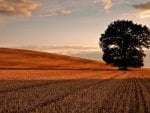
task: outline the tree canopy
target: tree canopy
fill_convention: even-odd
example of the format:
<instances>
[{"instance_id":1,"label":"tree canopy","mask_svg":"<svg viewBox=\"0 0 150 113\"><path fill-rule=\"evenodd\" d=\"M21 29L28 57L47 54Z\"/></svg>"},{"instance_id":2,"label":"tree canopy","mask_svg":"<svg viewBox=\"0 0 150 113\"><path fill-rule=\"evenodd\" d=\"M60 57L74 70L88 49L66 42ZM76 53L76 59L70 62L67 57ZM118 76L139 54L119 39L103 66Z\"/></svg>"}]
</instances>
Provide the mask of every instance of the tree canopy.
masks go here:
<instances>
[{"instance_id":1,"label":"tree canopy","mask_svg":"<svg viewBox=\"0 0 150 113\"><path fill-rule=\"evenodd\" d=\"M124 69L125 70L129 67L140 67L144 65L143 60L146 55L144 53L144 48L150 48L150 30L147 26L143 26L140 24L136 24L131 21L125 20L119 20L111 23L106 30L104 34L101 34L100 41L100 47L101 47L103 52L104 52L103 56L103 60L108 64L119 67L120 69Z\"/></svg>"}]
</instances>

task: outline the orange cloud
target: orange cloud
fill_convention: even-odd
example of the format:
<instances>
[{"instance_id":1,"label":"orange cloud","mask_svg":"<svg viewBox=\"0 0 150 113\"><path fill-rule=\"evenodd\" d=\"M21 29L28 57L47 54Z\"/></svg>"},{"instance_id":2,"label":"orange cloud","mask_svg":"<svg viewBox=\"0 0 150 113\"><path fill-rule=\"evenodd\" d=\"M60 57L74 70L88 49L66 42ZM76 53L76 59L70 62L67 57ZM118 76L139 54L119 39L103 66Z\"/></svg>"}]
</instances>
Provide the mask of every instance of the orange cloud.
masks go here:
<instances>
[{"instance_id":1,"label":"orange cloud","mask_svg":"<svg viewBox=\"0 0 150 113\"><path fill-rule=\"evenodd\" d=\"M110 0L95 0L94 3L97 4L101 3L103 5L105 10L110 10L112 6L112 1Z\"/></svg>"},{"instance_id":2,"label":"orange cloud","mask_svg":"<svg viewBox=\"0 0 150 113\"><path fill-rule=\"evenodd\" d=\"M0 0L0 14L6 15L21 16L32 16L32 10L33 10L37 9L40 5L40 3L38 2L36 2L32 0L10 0L12 1L8 0Z\"/></svg>"},{"instance_id":3,"label":"orange cloud","mask_svg":"<svg viewBox=\"0 0 150 113\"><path fill-rule=\"evenodd\" d=\"M63 9L51 9L53 10L49 10L44 14L40 16L67 16L71 14L71 11Z\"/></svg>"},{"instance_id":4,"label":"orange cloud","mask_svg":"<svg viewBox=\"0 0 150 113\"><path fill-rule=\"evenodd\" d=\"M150 2L148 2L146 3L137 5L133 5L134 8L138 10L138 17L142 18L146 18L150 17Z\"/></svg>"}]
</instances>

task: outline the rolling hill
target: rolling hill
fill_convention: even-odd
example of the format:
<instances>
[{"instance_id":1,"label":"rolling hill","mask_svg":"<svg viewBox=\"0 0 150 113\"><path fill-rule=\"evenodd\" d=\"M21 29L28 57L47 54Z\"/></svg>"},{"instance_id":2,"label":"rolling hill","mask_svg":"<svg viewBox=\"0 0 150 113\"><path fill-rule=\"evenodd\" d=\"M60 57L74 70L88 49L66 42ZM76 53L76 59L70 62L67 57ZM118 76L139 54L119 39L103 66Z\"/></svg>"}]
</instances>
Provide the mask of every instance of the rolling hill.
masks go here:
<instances>
[{"instance_id":1,"label":"rolling hill","mask_svg":"<svg viewBox=\"0 0 150 113\"><path fill-rule=\"evenodd\" d=\"M47 69L67 69L65 70L72 69L104 69L107 67L108 69L108 66L107 66L102 62L91 60L76 57L72 57L63 55L49 53L43 52L34 51L30 50L17 49L7 48L0 48L0 69L31 69L35 70L40 69L40 70Z\"/></svg>"}]
</instances>

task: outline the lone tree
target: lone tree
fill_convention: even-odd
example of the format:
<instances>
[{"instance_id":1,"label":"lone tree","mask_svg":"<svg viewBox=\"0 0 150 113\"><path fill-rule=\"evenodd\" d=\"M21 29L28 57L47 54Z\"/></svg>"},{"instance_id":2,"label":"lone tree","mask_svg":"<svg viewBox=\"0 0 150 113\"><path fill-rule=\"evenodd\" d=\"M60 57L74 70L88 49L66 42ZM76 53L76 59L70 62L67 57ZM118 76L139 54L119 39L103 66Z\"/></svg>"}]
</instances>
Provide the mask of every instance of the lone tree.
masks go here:
<instances>
[{"instance_id":1,"label":"lone tree","mask_svg":"<svg viewBox=\"0 0 150 113\"><path fill-rule=\"evenodd\" d=\"M136 24L131 21L119 20L118 21L112 22L108 27L104 34L101 34L100 43L100 47L101 47L103 52L104 52L103 56L103 60L108 64L110 64L114 66L119 67L119 69L126 70L129 68L127 67L140 67L144 65L143 63L143 59L146 55L144 53L143 49L145 48L149 49L150 47L150 30L148 27Z\"/></svg>"}]
</instances>

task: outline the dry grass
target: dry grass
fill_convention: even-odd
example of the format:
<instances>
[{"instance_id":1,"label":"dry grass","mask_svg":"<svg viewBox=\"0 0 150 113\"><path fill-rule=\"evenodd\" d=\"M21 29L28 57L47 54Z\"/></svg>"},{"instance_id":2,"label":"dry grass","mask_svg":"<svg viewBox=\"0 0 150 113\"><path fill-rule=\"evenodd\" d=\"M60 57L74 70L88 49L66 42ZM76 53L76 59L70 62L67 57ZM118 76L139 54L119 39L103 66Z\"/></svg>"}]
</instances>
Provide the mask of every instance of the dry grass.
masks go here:
<instances>
[{"instance_id":1,"label":"dry grass","mask_svg":"<svg viewBox=\"0 0 150 113\"><path fill-rule=\"evenodd\" d=\"M102 63L75 58L64 56L53 56L53 54L42 53L38 52L17 50L1 49L1 53L0 57L8 56L3 59L1 59L0 63L1 68L0 73L0 113L64 113L150 113L150 69L133 69L130 71L119 71L106 66ZM62 62L55 67L54 70L53 66L58 59L53 61L54 64L51 64L52 56L54 60L56 57L60 58L60 60L64 62L72 62L64 68ZM17 65L11 66L12 62L11 58L14 58ZM35 57L31 58L32 54L38 54L39 57L34 58ZM46 67L39 69L39 67L44 64ZM15 54L10 54L11 51L16 51ZM46 60L45 55L51 57L50 61L46 56ZM72 64L79 62L76 66ZM7 60L10 56L9 62L8 64ZM7 65L3 66L1 60L2 62ZM42 58L37 62L40 56ZM20 60L18 58L21 53ZM23 64L18 62L20 61L24 63ZM41 55L43 54L43 60ZM30 63L32 59L32 63ZM85 68L81 66L87 67Z\"/></svg>"},{"instance_id":2,"label":"dry grass","mask_svg":"<svg viewBox=\"0 0 150 113\"><path fill-rule=\"evenodd\" d=\"M99 69L104 69L108 66L105 66L105 64L101 62L91 60L83 59L80 58L67 56L63 55L53 54L42 52L33 51L17 49L14 49L0 48L0 69L20 69L37 70L43 70L56 69L54 70L63 69Z\"/></svg>"}]
</instances>

